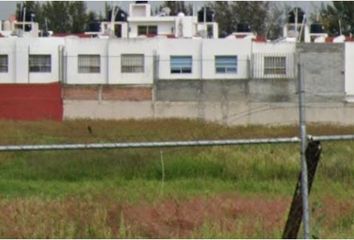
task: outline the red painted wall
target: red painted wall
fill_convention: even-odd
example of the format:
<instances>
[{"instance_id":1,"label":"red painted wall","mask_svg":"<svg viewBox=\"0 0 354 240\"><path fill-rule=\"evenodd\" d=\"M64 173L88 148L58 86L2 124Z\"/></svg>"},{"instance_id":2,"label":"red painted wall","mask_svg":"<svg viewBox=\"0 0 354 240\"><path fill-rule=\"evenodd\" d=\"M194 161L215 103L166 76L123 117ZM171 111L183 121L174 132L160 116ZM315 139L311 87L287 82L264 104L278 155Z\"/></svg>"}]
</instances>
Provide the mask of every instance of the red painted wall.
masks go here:
<instances>
[{"instance_id":1,"label":"red painted wall","mask_svg":"<svg viewBox=\"0 0 354 240\"><path fill-rule=\"evenodd\" d=\"M63 103L61 95L61 85L58 83L51 83L49 84L0 84L0 119L21 120L52 120L61 121L63 118Z\"/></svg>"}]
</instances>

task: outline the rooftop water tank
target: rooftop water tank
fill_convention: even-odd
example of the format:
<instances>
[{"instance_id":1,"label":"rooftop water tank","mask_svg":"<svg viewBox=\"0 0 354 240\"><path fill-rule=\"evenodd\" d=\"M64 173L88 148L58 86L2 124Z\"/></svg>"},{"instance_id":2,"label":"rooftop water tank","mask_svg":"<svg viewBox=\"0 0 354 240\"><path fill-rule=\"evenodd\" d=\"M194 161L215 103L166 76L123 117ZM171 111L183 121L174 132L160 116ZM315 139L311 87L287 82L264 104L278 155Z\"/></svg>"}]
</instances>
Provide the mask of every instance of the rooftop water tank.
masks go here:
<instances>
[{"instance_id":1,"label":"rooftop water tank","mask_svg":"<svg viewBox=\"0 0 354 240\"><path fill-rule=\"evenodd\" d=\"M93 21L89 23L87 27L87 31L90 32L100 32L101 30L101 23L98 21Z\"/></svg>"},{"instance_id":2,"label":"rooftop water tank","mask_svg":"<svg viewBox=\"0 0 354 240\"><path fill-rule=\"evenodd\" d=\"M214 20L214 11L213 11L208 7L202 7L204 8L200 8L202 9L198 11L198 22L204 22L204 16L205 18L205 22L213 22Z\"/></svg>"},{"instance_id":3,"label":"rooftop water tank","mask_svg":"<svg viewBox=\"0 0 354 240\"><path fill-rule=\"evenodd\" d=\"M293 24L295 23L296 19L296 14L297 16L297 23L301 23L303 22L305 13L304 12L301 8L297 7L295 8L291 11L288 14L288 23Z\"/></svg>"},{"instance_id":4,"label":"rooftop water tank","mask_svg":"<svg viewBox=\"0 0 354 240\"><path fill-rule=\"evenodd\" d=\"M240 23L238 24L237 25L237 32L247 32L247 33L251 32L251 28L249 24L245 23Z\"/></svg>"},{"instance_id":5,"label":"rooftop water tank","mask_svg":"<svg viewBox=\"0 0 354 240\"><path fill-rule=\"evenodd\" d=\"M323 25L319 23L313 23L312 25L311 23L310 29L310 33L325 33L325 29Z\"/></svg>"},{"instance_id":6,"label":"rooftop water tank","mask_svg":"<svg viewBox=\"0 0 354 240\"><path fill-rule=\"evenodd\" d=\"M35 15L33 11L29 10L27 11L26 9L25 16L24 18L24 13L23 11L19 11L19 12L16 17L17 20L21 22L33 22L31 21L35 22Z\"/></svg>"},{"instance_id":7,"label":"rooftop water tank","mask_svg":"<svg viewBox=\"0 0 354 240\"><path fill-rule=\"evenodd\" d=\"M116 13L114 21L117 22L126 22L128 17L128 14L124 11L120 9L119 8L117 13ZM111 9L108 13L108 19L105 20L110 21L111 21L112 11Z\"/></svg>"},{"instance_id":8,"label":"rooftop water tank","mask_svg":"<svg viewBox=\"0 0 354 240\"><path fill-rule=\"evenodd\" d=\"M147 4L149 2L147 1L135 1L136 4Z\"/></svg>"}]
</instances>

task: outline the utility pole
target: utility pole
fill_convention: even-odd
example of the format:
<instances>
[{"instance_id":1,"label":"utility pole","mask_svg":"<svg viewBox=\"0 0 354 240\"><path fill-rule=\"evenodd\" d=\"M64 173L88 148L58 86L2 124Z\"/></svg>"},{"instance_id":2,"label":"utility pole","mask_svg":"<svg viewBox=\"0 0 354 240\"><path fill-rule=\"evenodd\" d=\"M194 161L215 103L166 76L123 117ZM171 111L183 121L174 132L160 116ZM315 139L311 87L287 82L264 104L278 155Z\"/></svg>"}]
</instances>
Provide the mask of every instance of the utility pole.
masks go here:
<instances>
[{"instance_id":1,"label":"utility pole","mask_svg":"<svg viewBox=\"0 0 354 240\"><path fill-rule=\"evenodd\" d=\"M304 97L305 90L304 89L304 80L300 64L298 64L298 70L299 90L298 88L299 96L299 116L300 128L301 150L300 149L301 157L301 188L303 207L303 219L304 235L304 239L309 239L310 237L309 215L308 192L308 172L306 158L307 137L306 128L305 118Z\"/></svg>"},{"instance_id":2,"label":"utility pole","mask_svg":"<svg viewBox=\"0 0 354 240\"><path fill-rule=\"evenodd\" d=\"M289 213L282 237L284 239L296 239L299 231L302 219L304 231L304 239L310 238L309 216L308 197L314 177L320 155L320 144L316 142L310 141L308 145L307 140L305 120L304 97L304 80L301 71L300 63L297 66L298 87L299 101L299 124L301 149L300 153L301 157L301 171L299 175ZM308 168L307 163L309 163L311 174L312 175L308 176ZM308 182L308 178L310 178L310 182Z\"/></svg>"}]
</instances>

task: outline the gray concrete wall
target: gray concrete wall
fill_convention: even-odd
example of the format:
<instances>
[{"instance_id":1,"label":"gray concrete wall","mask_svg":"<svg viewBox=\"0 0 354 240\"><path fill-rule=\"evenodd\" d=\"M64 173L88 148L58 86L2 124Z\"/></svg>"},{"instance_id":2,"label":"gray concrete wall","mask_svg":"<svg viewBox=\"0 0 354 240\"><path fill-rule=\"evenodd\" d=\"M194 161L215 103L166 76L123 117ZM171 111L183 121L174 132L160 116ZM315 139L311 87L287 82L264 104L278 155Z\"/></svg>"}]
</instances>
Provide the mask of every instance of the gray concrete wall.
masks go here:
<instances>
[{"instance_id":1,"label":"gray concrete wall","mask_svg":"<svg viewBox=\"0 0 354 240\"><path fill-rule=\"evenodd\" d=\"M345 67L344 60L344 43L304 43L302 44L297 44L297 49L298 59L300 63L305 82L305 89L308 99L312 99L314 101L341 101L344 99L345 87L345 78L344 71Z\"/></svg>"},{"instance_id":2,"label":"gray concrete wall","mask_svg":"<svg viewBox=\"0 0 354 240\"><path fill-rule=\"evenodd\" d=\"M111 101L77 100L64 100L64 119L84 118L101 119L134 119L157 118L184 118L199 119L230 125L247 125L252 124L281 125L296 124L298 121L298 107L296 103L250 103L246 101L208 102L200 102L196 101L184 102L161 102L145 101L143 102ZM313 103L306 106L306 122L327 123L341 125L354 125L354 104L338 103Z\"/></svg>"},{"instance_id":3,"label":"gray concrete wall","mask_svg":"<svg viewBox=\"0 0 354 240\"><path fill-rule=\"evenodd\" d=\"M294 79L244 79L222 80L174 80L164 79L156 80L153 88L152 101L147 100L138 102L113 100L108 101L64 99L64 118L130 119L159 118L196 118L231 125L265 124L270 125L282 125L298 123L297 88L297 78ZM343 125L354 124L354 104L344 103L344 44L297 44L297 57L301 64L301 69L305 81L306 101L306 122L339 124Z\"/></svg>"},{"instance_id":4,"label":"gray concrete wall","mask_svg":"<svg viewBox=\"0 0 354 240\"><path fill-rule=\"evenodd\" d=\"M295 90L296 83L294 79L240 79L236 80L160 80L156 81L155 90L156 101L179 101L183 102L194 101L218 102L223 101L235 101L246 100L252 102L290 102L294 101L296 89Z\"/></svg>"}]
</instances>

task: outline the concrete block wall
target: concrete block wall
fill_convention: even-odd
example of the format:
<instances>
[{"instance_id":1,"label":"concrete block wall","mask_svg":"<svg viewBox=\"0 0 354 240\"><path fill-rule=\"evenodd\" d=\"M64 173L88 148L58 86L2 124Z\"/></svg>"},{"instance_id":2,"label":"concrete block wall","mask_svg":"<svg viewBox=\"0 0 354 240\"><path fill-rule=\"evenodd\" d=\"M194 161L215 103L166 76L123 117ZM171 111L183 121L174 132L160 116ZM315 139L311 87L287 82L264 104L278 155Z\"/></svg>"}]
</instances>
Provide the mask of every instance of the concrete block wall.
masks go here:
<instances>
[{"instance_id":1,"label":"concrete block wall","mask_svg":"<svg viewBox=\"0 0 354 240\"><path fill-rule=\"evenodd\" d=\"M297 44L296 48L298 56L298 60L301 65L303 75L305 82L306 99L310 99L313 101L343 101L345 93L345 61L344 63L345 48L343 43L308 43L304 44Z\"/></svg>"},{"instance_id":2,"label":"concrete block wall","mask_svg":"<svg viewBox=\"0 0 354 240\"><path fill-rule=\"evenodd\" d=\"M164 80L160 80L156 82L156 101L207 101L235 101L264 102L291 102L296 101L296 83L295 79L241 79L239 80L210 80L206 81L202 80L178 80L174 81Z\"/></svg>"}]
</instances>

